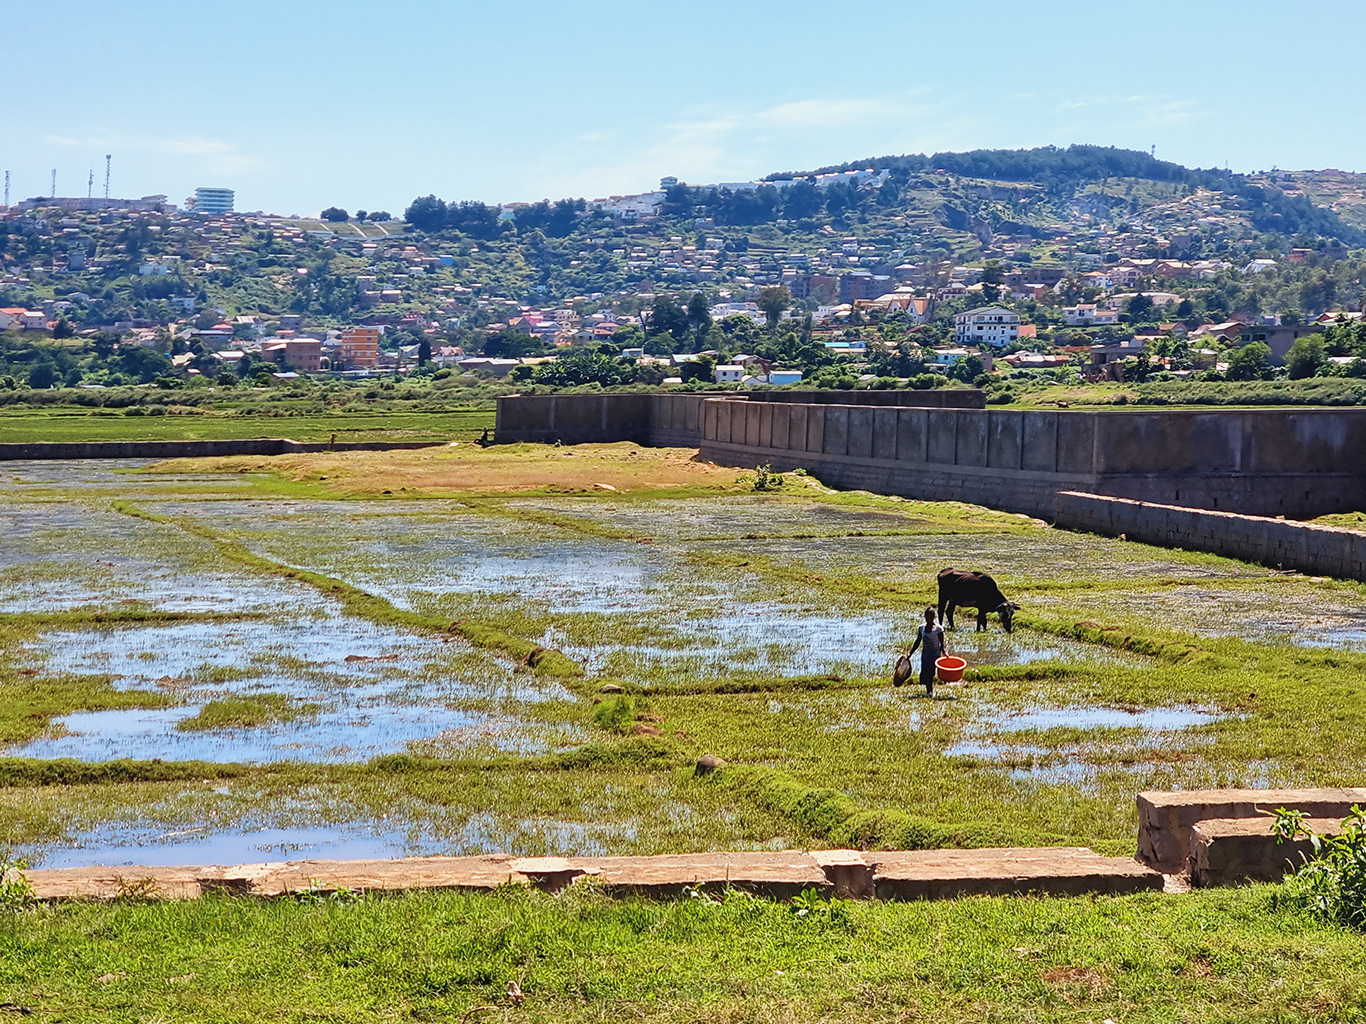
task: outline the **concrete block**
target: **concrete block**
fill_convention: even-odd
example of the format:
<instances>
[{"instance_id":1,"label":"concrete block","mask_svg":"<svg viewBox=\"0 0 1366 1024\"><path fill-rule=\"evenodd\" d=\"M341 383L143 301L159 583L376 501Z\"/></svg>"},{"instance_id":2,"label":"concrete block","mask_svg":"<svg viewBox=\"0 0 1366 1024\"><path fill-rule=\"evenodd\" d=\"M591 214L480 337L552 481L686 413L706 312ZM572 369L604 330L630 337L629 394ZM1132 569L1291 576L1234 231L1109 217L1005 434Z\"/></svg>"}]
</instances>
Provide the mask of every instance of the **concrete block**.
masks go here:
<instances>
[{"instance_id":1,"label":"concrete block","mask_svg":"<svg viewBox=\"0 0 1366 1024\"><path fill-rule=\"evenodd\" d=\"M1163 876L1129 858L1103 857L1086 848L1008 849L871 852L864 857L873 867L875 891L879 900L951 898L968 895L1013 895L1034 893L1043 895L1120 894L1163 889Z\"/></svg>"},{"instance_id":2,"label":"concrete block","mask_svg":"<svg viewBox=\"0 0 1366 1024\"><path fill-rule=\"evenodd\" d=\"M1286 874L1292 873L1312 856L1312 845L1306 838L1279 845L1272 834L1272 819L1267 817L1232 819L1213 819L1197 822L1191 829L1190 883L1198 888L1236 884L1245 881L1279 882ZM1314 832L1325 835L1340 835L1342 830L1341 818L1325 818L1306 821Z\"/></svg>"},{"instance_id":3,"label":"concrete block","mask_svg":"<svg viewBox=\"0 0 1366 1024\"><path fill-rule=\"evenodd\" d=\"M788 448L793 451L804 452L809 450L807 446L808 442L809 420L810 408L805 405L794 405L790 409Z\"/></svg>"},{"instance_id":4,"label":"concrete block","mask_svg":"<svg viewBox=\"0 0 1366 1024\"><path fill-rule=\"evenodd\" d=\"M807 409L807 418L806 451L814 453L824 452L825 416L828 408L812 406Z\"/></svg>"},{"instance_id":5,"label":"concrete block","mask_svg":"<svg viewBox=\"0 0 1366 1024\"><path fill-rule=\"evenodd\" d=\"M790 426L794 411L793 406L785 403L773 403L769 446L776 449L788 449L790 445Z\"/></svg>"},{"instance_id":6,"label":"concrete block","mask_svg":"<svg viewBox=\"0 0 1366 1024\"><path fill-rule=\"evenodd\" d=\"M1139 815L1138 860L1165 874L1182 873L1188 869L1191 853L1191 829L1198 822L1214 819L1262 819L1281 807L1302 811L1314 818L1344 818L1355 804L1366 803L1366 788L1321 788L1298 790L1260 790L1242 789L1181 791L1173 792L1151 791L1139 793L1136 797Z\"/></svg>"},{"instance_id":7,"label":"concrete block","mask_svg":"<svg viewBox=\"0 0 1366 1024\"><path fill-rule=\"evenodd\" d=\"M715 891L731 887L782 899L797 895L805 889L812 888L829 895L834 889L825 872L808 853L798 851L713 853L638 857L574 858L569 862L584 873L591 872L607 892L617 895L632 894L655 898L676 897L689 887Z\"/></svg>"},{"instance_id":8,"label":"concrete block","mask_svg":"<svg viewBox=\"0 0 1366 1024\"><path fill-rule=\"evenodd\" d=\"M1022 469L1022 457L1024 440L1024 418L1022 413L997 412L988 418L987 456L986 463L989 467L1011 470Z\"/></svg>"}]
</instances>

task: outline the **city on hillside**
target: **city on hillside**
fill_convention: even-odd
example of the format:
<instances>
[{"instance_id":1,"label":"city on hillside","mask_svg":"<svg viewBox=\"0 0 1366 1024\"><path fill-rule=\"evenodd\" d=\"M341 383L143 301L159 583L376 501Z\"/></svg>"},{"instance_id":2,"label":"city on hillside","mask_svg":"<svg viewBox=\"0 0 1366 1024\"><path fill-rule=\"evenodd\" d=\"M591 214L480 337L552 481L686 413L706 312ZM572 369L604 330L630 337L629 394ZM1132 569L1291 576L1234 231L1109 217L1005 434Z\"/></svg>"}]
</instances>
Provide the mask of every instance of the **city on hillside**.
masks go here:
<instances>
[{"instance_id":1,"label":"city on hillside","mask_svg":"<svg viewBox=\"0 0 1366 1024\"><path fill-rule=\"evenodd\" d=\"M0 388L35 388L287 381L301 376L448 375L526 385L933 387L955 381L985 387L1007 402L1013 379L1114 381L1262 379L1277 376L1366 376L1361 246L1366 245L1366 181L1336 170L1249 174L1193 170L1134 151L1077 147L892 157L751 181L698 184L667 177L640 194L495 205L418 196L401 214L329 207L313 218L240 211L232 188L203 187L177 205L160 194L135 199L35 196L0 210Z\"/></svg>"}]
</instances>

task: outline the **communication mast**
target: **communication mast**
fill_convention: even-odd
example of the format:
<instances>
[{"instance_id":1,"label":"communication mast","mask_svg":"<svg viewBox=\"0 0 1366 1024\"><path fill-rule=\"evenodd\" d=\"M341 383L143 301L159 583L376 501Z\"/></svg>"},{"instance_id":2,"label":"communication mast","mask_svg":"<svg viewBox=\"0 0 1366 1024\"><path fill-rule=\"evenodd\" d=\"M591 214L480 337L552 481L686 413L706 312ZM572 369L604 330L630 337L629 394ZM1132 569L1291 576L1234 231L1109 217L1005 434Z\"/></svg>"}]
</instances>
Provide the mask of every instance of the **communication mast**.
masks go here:
<instances>
[{"instance_id":1,"label":"communication mast","mask_svg":"<svg viewBox=\"0 0 1366 1024\"><path fill-rule=\"evenodd\" d=\"M91 198L93 195L93 169L91 169L89 173L88 184L88 193L87 198Z\"/></svg>"},{"instance_id":2,"label":"communication mast","mask_svg":"<svg viewBox=\"0 0 1366 1024\"><path fill-rule=\"evenodd\" d=\"M110 189L110 178L111 158L111 154L106 154L106 173L104 189L104 197L107 201L109 197Z\"/></svg>"},{"instance_id":3,"label":"communication mast","mask_svg":"<svg viewBox=\"0 0 1366 1024\"><path fill-rule=\"evenodd\" d=\"M4 204L7 208L9 205L10 189L10 170L5 170L4 195Z\"/></svg>"},{"instance_id":4,"label":"communication mast","mask_svg":"<svg viewBox=\"0 0 1366 1024\"><path fill-rule=\"evenodd\" d=\"M54 168L51 173L51 190L50 195L54 200L56 196L56 184L57 170Z\"/></svg>"}]
</instances>

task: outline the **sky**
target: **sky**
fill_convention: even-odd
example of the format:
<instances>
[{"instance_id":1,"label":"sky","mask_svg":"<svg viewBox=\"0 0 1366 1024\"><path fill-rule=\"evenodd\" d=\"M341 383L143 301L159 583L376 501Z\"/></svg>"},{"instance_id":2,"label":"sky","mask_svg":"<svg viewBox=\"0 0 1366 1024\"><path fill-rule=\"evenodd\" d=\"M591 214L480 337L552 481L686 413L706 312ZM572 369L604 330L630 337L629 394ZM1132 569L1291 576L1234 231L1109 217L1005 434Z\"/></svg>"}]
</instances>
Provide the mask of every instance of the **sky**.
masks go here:
<instances>
[{"instance_id":1,"label":"sky","mask_svg":"<svg viewBox=\"0 0 1366 1024\"><path fill-rule=\"evenodd\" d=\"M1366 78L1357 48L1366 31L1366 3L1155 0L1142 4L883 1L877 4L695 0L691 3L390 0L382 4L352 0L97 0L15 0L0 20L6 39L0 165L11 172L11 200L49 194L54 167L59 195L84 195L93 169L95 196L104 194L104 154L112 154L111 196L165 195L178 204L199 185L234 188L239 211L313 215L326 206L400 212L417 195L506 202L644 192L668 174L696 184L740 180L886 154L1082 143L1151 149L1161 158L1203 167L1366 170L1366 135L1358 131Z\"/></svg>"}]
</instances>

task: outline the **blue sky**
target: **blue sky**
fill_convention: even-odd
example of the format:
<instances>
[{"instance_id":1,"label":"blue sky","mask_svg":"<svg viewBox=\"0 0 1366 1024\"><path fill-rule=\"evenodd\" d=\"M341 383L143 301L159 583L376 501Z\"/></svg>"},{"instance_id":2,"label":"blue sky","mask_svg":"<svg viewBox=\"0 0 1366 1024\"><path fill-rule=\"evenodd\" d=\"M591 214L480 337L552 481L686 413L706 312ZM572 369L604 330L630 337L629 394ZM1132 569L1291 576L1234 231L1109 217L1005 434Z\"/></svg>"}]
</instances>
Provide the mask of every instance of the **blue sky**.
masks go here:
<instances>
[{"instance_id":1,"label":"blue sky","mask_svg":"<svg viewBox=\"0 0 1366 1024\"><path fill-rule=\"evenodd\" d=\"M12 172L12 199L47 193L56 167L59 193L85 195L89 170L101 195L105 152L113 153L113 195L167 194L177 203L198 184L236 188L239 210L310 214L328 205L398 212L416 195L507 201L644 191L668 173L693 182L735 180L889 153L1085 142L1139 148L1194 166L1366 169L1366 137L1358 131L1366 84L1357 47L1366 32L1366 5L1339 1L1084 3L781 3L470 2L313 0L138 0L19 0L3 17L6 45L0 165Z\"/></svg>"}]
</instances>

